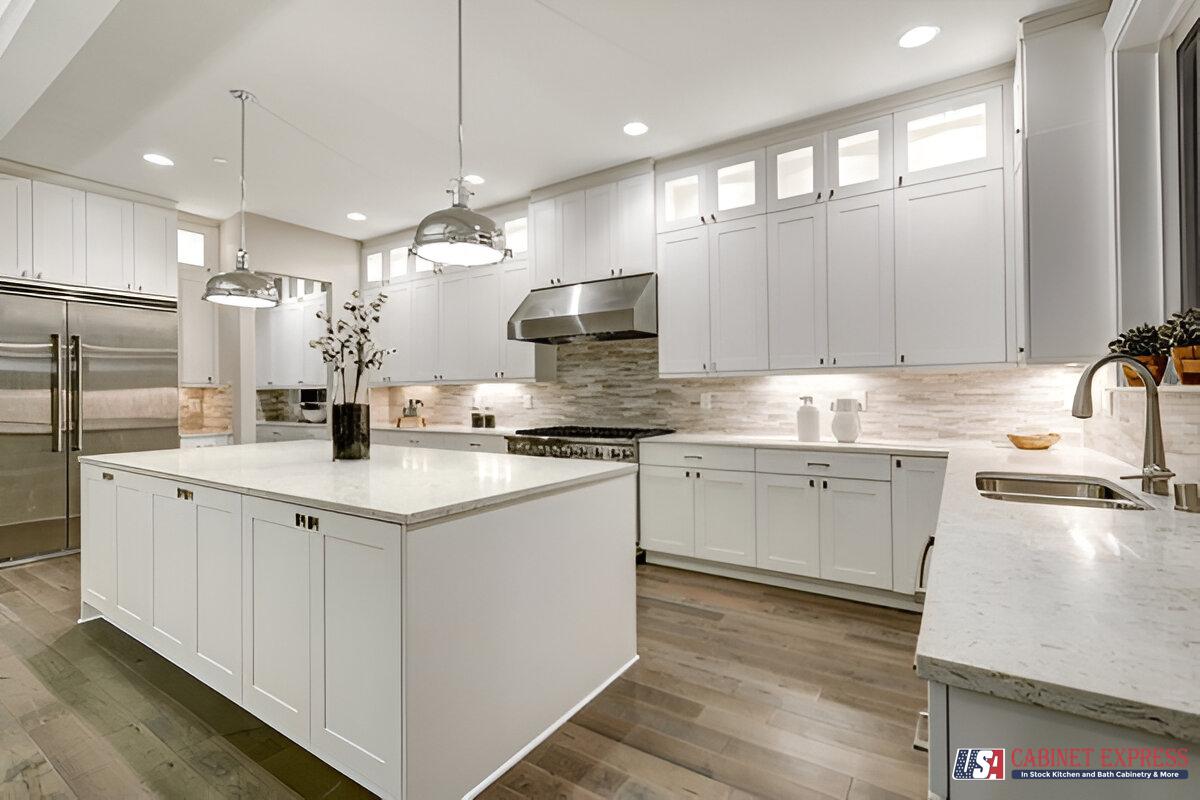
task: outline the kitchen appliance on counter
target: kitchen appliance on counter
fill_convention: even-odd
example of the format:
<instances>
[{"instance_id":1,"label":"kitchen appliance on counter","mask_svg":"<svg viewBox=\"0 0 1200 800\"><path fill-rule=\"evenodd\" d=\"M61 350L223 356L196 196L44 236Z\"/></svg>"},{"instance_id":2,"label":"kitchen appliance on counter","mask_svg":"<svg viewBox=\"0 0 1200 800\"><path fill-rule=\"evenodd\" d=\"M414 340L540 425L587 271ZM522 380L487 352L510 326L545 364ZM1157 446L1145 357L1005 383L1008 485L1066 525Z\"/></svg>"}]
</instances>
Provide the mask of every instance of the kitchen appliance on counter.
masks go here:
<instances>
[{"instance_id":1,"label":"kitchen appliance on counter","mask_svg":"<svg viewBox=\"0 0 1200 800\"><path fill-rule=\"evenodd\" d=\"M507 451L511 454L595 460L605 460L638 463L638 442L646 438L674 433L673 429L566 425L516 430L515 435L507 436Z\"/></svg>"},{"instance_id":2,"label":"kitchen appliance on counter","mask_svg":"<svg viewBox=\"0 0 1200 800\"><path fill-rule=\"evenodd\" d=\"M80 455L179 448L178 329L176 299L0 278L0 561L23 559L78 548L80 541Z\"/></svg>"}]
</instances>

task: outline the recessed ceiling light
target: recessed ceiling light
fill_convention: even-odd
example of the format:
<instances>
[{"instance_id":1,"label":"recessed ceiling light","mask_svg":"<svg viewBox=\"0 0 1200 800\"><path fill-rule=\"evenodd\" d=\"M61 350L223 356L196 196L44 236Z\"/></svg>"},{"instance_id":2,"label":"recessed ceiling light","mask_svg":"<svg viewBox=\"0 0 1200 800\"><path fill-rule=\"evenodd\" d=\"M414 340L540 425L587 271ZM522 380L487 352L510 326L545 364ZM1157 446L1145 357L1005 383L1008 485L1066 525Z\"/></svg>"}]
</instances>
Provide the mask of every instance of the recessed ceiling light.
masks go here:
<instances>
[{"instance_id":1,"label":"recessed ceiling light","mask_svg":"<svg viewBox=\"0 0 1200 800\"><path fill-rule=\"evenodd\" d=\"M474 174L470 174L463 177L463 180L467 183L474 185L479 185L484 183L485 179L478 175Z\"/></svg>"},{"instance_id":2,"label":"recessed ceiling light","mask_svg":"<svg viewBox=\"0 0 1200 800\"><path fill-rule=\"evenodd\" d=\"M142 156L144 160L152 164L159 166L174 166L174 161L168 157L157 153L147 153Z\"/></svg>"},{"instance_id":3,"label":"recessed ceiling light","mask_svg":"<svg viewBox=\"0 0 1200 800\"><path fill-rule=\"evenodd\" d=\"M636 121L635 121L624 124L623 129L624 133L631 136L639 136L645 134L648 130L648 126L642 122Z\"/></svg>"},{"instance_id":4,"label":"recessed ceiling light","mask_svg":"<svg viewBox=\"0 0 1200 800\"><path fill-rule=\"evenodd\" d=\"M366 215L360 212L351 212L346 215L349 220L358 222L360 221L364 221L367 219Z\"/></svg>"},{"instance_id":5,"label":"recessed ceiling light","mask_svg":"<svg viewBox=\"0 0 1200 800\"><path fill-rule=\"evenodd\" d=\"M936 26L927 26L923 25L914 27L903 34L898 41L899 46L903 48L915 48L926 44L933 40L940 32L940 28Z\"/></svg>"},{"instance_id":6,"label":"recessed ceiling light","mask_svg":"<svg viewBox=\"0 0 1200 800\"><path fill-rule=\"evenodd\" d=\"M213 163L220 165L227 164L229 159L217 156L212 158Z\"/></svg>"}]
</instances>

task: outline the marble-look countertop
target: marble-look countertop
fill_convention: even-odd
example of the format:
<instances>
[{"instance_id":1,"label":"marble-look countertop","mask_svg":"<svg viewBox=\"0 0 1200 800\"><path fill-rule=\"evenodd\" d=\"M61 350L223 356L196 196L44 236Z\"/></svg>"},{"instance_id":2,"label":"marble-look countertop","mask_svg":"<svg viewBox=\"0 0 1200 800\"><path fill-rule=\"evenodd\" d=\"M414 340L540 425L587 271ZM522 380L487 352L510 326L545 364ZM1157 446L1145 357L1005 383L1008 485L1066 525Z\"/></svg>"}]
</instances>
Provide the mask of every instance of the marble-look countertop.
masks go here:
<instances>
[{"instance_id":1,"label":"marble-look countertop","mask_svg":"<svg viewBox=\"0 0 1200 800\"><path fill-rule=\"evenodd\" d=\"M412 525L519 499L637 472L636 464L390 446L373 449L369 461L331 461L328 441L311 440L82 456L83 463L171 479L365 517Z\"/></svg>"},{"instance_id":2,"label":"marble-look countertop","mask_svg":"<svg viewBox=\"0 0 1200 800\"><path fill-rule=\"evenodd\" d=\"M789 436L756 436L716 433L676 433L640 439L640 444L669 443L704 445L723 445L749 447L765 449L790 449L806 451L831 452L835 451L920 457L945 457L948 452L946 445L940 442L922 443L891 441L860 441L852 443L842 443L831 440L803 442Z\"/></svg>"},{"instance_id":3,"label":"marble-look countertop","mask_svg":"<svg viewBox=\"0 0 1200 800\"><path fill-rule=\"evenodd\" d=\"M209 428L180 429L179 434L180 438L193 438L219 436L232 434L232 430L224 427L213 427Z\"/></svg>"},{"instance_id":4,"label":"marble-look countertop","mask_svg":"<svg viewBox=\"0 0 1200 800\"><path fill-rule=\"evenodd\" d=\"M982 445L951 445L917 653L917 674L929 680L1192 742L1200 741L1200 515L1174 511L1171 499L1140 493L1140 482L1119 480L1138 469L1095 451L1070 446L1035 452ZM1148 511L1115 510L1020 503L983 498L975 488L975 473L994 470L1082 475L1109 479L1129 489L1154 508Z\"/></svg>"},{"instance_id":5,"label":"marble-look countertop","mask_svg":"<svg viewBox=\"0 0 1200 800\"><path fill-rule=\"evenodd\" d=\"M466 425L452 425L448 424L430 425L423 427L409 427L401 428L394 425L385 425L373 424L371 430L384 431L392 431L404 433L445 433L469 435L493 435L510 436L515 434L516 429L508 427L477 428Z\"/></svg>"},{"instance_id":6,"label":"marble-look countertop","mask_svg":"<svg viewBox=\"0 0 1200 800\"><path fill-rule=\"evenodd\" d=\"M256 426L263 426L268 427L272 426L281 427L292 427L315 428L325 427L327 422L309 422L301 420L256 420Z\"/></svg>"}]
</instances>

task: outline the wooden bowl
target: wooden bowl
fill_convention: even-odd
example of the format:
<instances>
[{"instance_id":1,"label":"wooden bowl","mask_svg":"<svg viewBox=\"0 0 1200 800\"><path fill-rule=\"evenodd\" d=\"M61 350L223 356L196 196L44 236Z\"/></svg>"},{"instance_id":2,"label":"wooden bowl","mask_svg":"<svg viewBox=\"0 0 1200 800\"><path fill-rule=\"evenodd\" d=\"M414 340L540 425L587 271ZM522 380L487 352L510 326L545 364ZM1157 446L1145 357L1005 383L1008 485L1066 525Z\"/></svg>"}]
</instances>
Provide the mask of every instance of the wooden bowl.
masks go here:
<instances>
[{"instance_id":1,"label":"wooden bowl","mask_svg":"<svg viewBox=\"0 0 1200 800\"><path fill-rule=\"evenodd\" d=\"M1026 450L1044 450L1048 449L1060 440L1061 436L1056 433L1047 433L1043 434L1007 434L1007 438L1011 441L1013 445L1019 449Z\"/></svg>"}]
</instances>

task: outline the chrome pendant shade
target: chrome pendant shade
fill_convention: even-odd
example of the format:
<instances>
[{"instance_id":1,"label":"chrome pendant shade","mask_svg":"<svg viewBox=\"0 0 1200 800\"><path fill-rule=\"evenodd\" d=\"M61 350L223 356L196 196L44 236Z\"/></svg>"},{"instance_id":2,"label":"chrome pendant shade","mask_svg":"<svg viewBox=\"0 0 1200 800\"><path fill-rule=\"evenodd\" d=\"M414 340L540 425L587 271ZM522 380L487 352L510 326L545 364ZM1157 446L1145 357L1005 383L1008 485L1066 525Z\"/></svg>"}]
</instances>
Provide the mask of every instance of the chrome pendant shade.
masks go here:
<instances>
[{"instance_id":1,"label":"chrome pendant shade","mask_svg":"<svg viewBox=\"0 0 1200 800\"><path fill-rule=\"evenodd\" d=\"M264 308L278 306L280 299L274 278L250 271L247 265L248 255L245 246L245 110L246 102L255 98L247 90L231 90L231 95L241 102L241 160L240 187L241 195L239 220L240 226L240 242L234 271L215 274L207 281L203 299L221 305L246 308Z\"/></svg>"},{"instance_id":2,"label":"chrome pendant shade","mask_svg":"<svg viewBox=\"0 0 1200 800\"><path fill-rule=\"evenodd\" d=\"M447 190L452 199L451 207L428 214L418 226L412 249L417 256L436 264L468 267L494 264L503 260L508 254L503 245L503 233L491 219L468 208L468 200L471 193L466 186L463 174L462 35L462 0L458 0L458 137L459 175L453 181L453 188Z\"/></svg>"}]
</instances>

